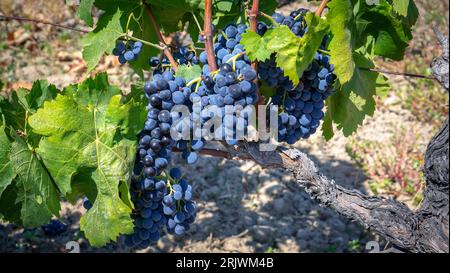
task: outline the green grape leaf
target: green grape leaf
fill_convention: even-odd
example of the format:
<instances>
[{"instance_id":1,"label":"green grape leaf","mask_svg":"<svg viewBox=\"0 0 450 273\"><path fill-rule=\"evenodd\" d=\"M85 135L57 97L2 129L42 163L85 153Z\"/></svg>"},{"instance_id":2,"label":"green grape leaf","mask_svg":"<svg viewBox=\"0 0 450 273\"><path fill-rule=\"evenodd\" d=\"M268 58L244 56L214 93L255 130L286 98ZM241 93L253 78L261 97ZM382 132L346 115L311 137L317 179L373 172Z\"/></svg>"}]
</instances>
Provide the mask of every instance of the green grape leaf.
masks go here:
<instances>
[{"instance_id":1,"label":"green grape leaf","mask_svg":"<svg viewBox=\"0 0 450 273\"><path fill-rule=\"evenodd\" d=\"M15 174L13 166L11 163L10 158L11 145L9 140L6 134L4 127L0 127L0 197L5 189L10 185L12 181L16 174Z\"/></svg>"},{"instance_id":2,"label":"green grape leaf","mask_svg":"<svg viewBox=\"0 0 450 273\"><path fill-rule=\"evenodd\" d=\"M266 0L260 3L260 11L261 11L267 14L273 14L278 6L278 1L276 0Z\"/></svg>"},{"instance_id":3,"label":"green grape leaf","mask_svg":"<svg viewBox=\"0 0 450 273\"><path fill-rule=\"evenodd\" d=\"M66 194L65 196L69 202L74 203L78 202L79 198L87 197L92 204L95 200L97 195L97 190L96 185L91 176L91 172L90 168L85 168L87 169L80 168L79 172L75 174L72 178L71 187L71 192Z\"/></svg>"},{"instance_id":4,"label":"green grape leaf","mask_svg":"<svg viewBox=\"0 0 450 273\"><path fill-rule=\"evenodd\" d=\"M25 131L25 121L26 111L23 106L20 102L17 92L11 92L9 100L4 98L0 95L0 120L3 124L3 118L6 125L16 130Z\"/></svg>"},{"instance_id":5,"label":"green grape leaf","mask_svg":"<svg viewBox=\"0 0 450 273\"><path fill-rule=\"evenodd\" d=\"M91 14L92 8L95 1L96 0L81 0L77 13L77 16L85 22L88 26L92 27L94 22Z\"/></svg>"},{"instance_id":6,"label":"green grape leaf","mask_svg":"<svg viewBox=\"0 0 450 273\"><path fill-rule=\"evenodd\" d=\"M25 110L30 113L33 113L44 104L45 101L51 100L55 98L58 92L57 88L53 85L49 84L46 80L38 80L33 83L31 90L23 89L22 88L17 91L18 100Z\"/></svg>"},{"instance_id":7,"label":"green grape leaf","mask_svg":"<svg viewBox=\"0 0 450 273\"><path fill-rule=\"evenodd\" d=\"M30 90L20 89L16 92L11 92L9 98L0 100L0 119L3 125L0 129L0 190L1 202L6 201L10 202L11 208L1 210L0 212L7 220L22 224L26 227L37 227L48 222L52 216L59 214L59 196L55 185L49 173L36 153L34 148L39 141L40 137L32 132L26 119L47 101L53 99L58 91L55 86L49 84L45 81L36 81Z\"/></svg>"},{"instance_id":8,"label":"green grape leaf","mask_svg":"<svg viewBox=\"0 0 450 273\"><path fill-rule=\"evenodd\" d=\"M235 4L239 2L238 0L217 0L213 1L213 8L217 9L218 11L225 12L230 12Z\"/></svg>"},{"instance_id":9,"label":"green grape leaf","mask_svg":"<svg viewBox=\"0 0 450 273\"><path fill-rule=\"evenodd\" d=\"M12 183L5 189L0 197L0 217L7 221L15 223L19 225L23 225L21 218L21 211L22 203L16 201L18 193L18 189L15 183Z\"/></svg>"},{"instance_id":10,"label":"green grape leaf","mask_svg":"<svg viewBox=\"0 0 450 273\"><path fill-rule=\"evenodd\" d=\"M388 96L390 91L391 91L390 87L389 80L387 77L380 73L379 74L376 83L377 87L376 88L376 95L382 98L384 98Z\"/></svg>"},{"instance_id":11,"label":"green grape leaf","mask_svg":"<svg viewBox=\"0 0 450 273\"><path fill-rule=\"evenodd\" d=\"M134 205L131 198L130 190L129 186L127 182L120 182L119 189L121 199L128 207L133 208L134 208ZM92 200L96 200L94 199L89 199Z\"/></svg>"},{"instance_id":12,"label":"green grape leaf","mask_svg":"<svg viewBox=\"0 0 450 273\"><path fill-rule=\"evenodd\" d=\"M180 30L184 22L186 22L186 16L192 16L191 12L203 12L204 8L204 1L200 0L193 0L191 1L181 0L169 1L171 2L157 0L155 1L151 0L148 2L152 3L152 8L155 18L162 27L165 33L172 33ZM226 18L227 24L235 17L234 15L239 9L239 0L213 0L213 16L214 14L213 23L218 27L222 27L221 19ZM198 35L195 35L197 31L196 29L193 33L189 32L195 40ZM196 22L192 20L191 23L192 27L199 28L195 25L192 25ZM201 26L203 29L203 24Z\"/></svg>"},{"instance_id":13,"label":"green grape leaf","mask_svg":"<svg viewBox=\"0 0 450 273\"><path fill-rule=\"evenodd\" d=\"M10 93L10 98L8 99L0 100L0 120L2 115L5 119L5 123L8 127L25 134L27 143L32 147L36 146L40 138L38 135L32 133L27 122L27 118L39 108L42 106L45 101L53 99L57 95L58 91L54 85L50 85L47 81L40 80L33 83L31 90L29 90L22 88L16 91Z\"/></svg>"},{"instance_id":14,"label":"green grape leaf","mask_svg":"<svg viewBox=\"0 0 450 273\"><path fill-rule=\"evenodd\" d=\"M199 9L204 9L204 2L201 0L173 0L169 1L153 0L146 1L151 4L154 16L162 28L165 33L170 33L175 32L180 30L180 26L183 19L185 15L189 13L194 12ZM224 5L219 3L220 7L227 9L228 7ZM213 3L215 8L217 7L217 3Z\"/></svg>"},{"instance_id":15,"label":"green grape leaf","mask_svg":"<svg viewBox=\"0 0 450 273\"><path fill-rule=\"evenodd\" d=\"M376 93L378 73L366 70L374 67L373 63L368 59L359 53L355 53L353 57L357 66L354 74L351 80L342 86L327 101L327 111L322 128L324 137L328 140L333 136L332 121L336 124L338 129L343 131L345 136L349 136L357 130L358 126L362 124L366 115L372 116L375 110L375 102L374 97Z\"/></svg>"},{"instance_id":16,"label":"green grape leaf","mask_svg":"<svg viewBox=\"0 0 450 273\"><path fill-rule=\"evenodd\" d=\"M181 77L183 78L188 82L201 76L202 74L202 70L200 66L198 65L191 66L185 65L181 65L175 75L177 77Z\"/></svg>"},{"instance_id":17,"label":"green grape leaf","mask_svg":"<svg viewBox=\"0 0 450 273\"><path fill-rule=\"evenodd\" d=\"M21 202L21 218L24 226L31 228L38 227L49 222L53 215L59 216L60 205L57 190L49 174L34 151L30 149L26 142L21 137L15 137L14 141L11 145L10 160L16 174L15 183L18 189L16 202Z\"/></svg>"},{"instance_id":18,"label":"green grape leaf","mask_svg":"<svg viewBox=\"0 0 450 273\"><path fill-rule=\"evenodd\" d=\"M419 15L419 11L416 5L413 0L391 0L388 2L390 2L395 12L402 17L403 24L407 27L411 27L415 24L417 20Z\"/></svg>"},{"instance_id":19,"label":"green grape leaf","mask_svg":"<svg viewBox=\"0 0 450 273\"><path fill-rule=\"evenodd\" d=\"M245 51L249 58L253 61L257 60L263 62L269 59L272 53L272 51L267 48L267 38L262 37L255 32L250 30L249 30L242 34L242 38L240 43L245 46Z\"/></svg>"},{"instance_id":20,"label":"green grape leaf","mask_svg":"<svg viewBox=\"0 0 450 273\"><path fill-rule=\"evenodd\" d=\"M114 48L116 44L116 40L123 35L123 29L120 22L122 11L117 10L113 16L106 14L100 17L99 21L94 31L89 33L83 37L82 41L83 47L83 58L87 64L87 73L91 72L96 66L105 52L109 54Z\"/></svg>"},{"instance_id":21,"label":"green grape leaf","mask_svg":"<svg viewBox=\"0 0 450 273\"><path fill-rule=\"evenodd\" d=\"M286 26L280 26L273 29L265 35L268 41L267 44L267 48L273 52L277 52L276 59L277 66L283 68L285 75L289 77L292 82L296 85L298 84L304 72L313 60L316 52L319 48L322 42L324 37L328 30L329 26L326 20L319 18L312 13L308 13L305 18L308 26L308 32L303 37L299 38Z\"/></svg>"},{"instance_id":22,"label":"green grape leaf","mask_svg":"<svg viewBox=\"0 0 450 273\"><path fill-rule=\"evenodd\" d=\"M181 22L183 18L187 11L186 10L177 8L178 9L169 9L166 7L163 7L155 6L152 8L154 16L164 32L167 33L172 33L180 30L180 28Z\"/></svg>"},{"instance_id":23,"label":"green grape leaf","mask_svg":"<svg viewBox=\"0 0 450 273\"><path fill-rule=\"evenodd\" d=\"M130 100L123 104L123 98L120 96L115 96L111 98L111 99L106 112L107 121L112 124L116 124L118 130L120 130L121 135L128 139L135 139L137 134L142 130L142 127L146 120L147 116L146 108L146 104L141 101Z\"/></svg>"},{"instance_id":24,"label":"green grape leaf","mask_svg":"<svg viewBox=\"0 0 450 273\"><path fill-rule=\"evenodd\" d=\"M350 0L335 0L330 2L329 7L330 11L327 15L327 19L329 23L332 36L329 46L331 61L335 68L334 72L337 76L342 85L352 78L355 67L353 56L352 40L350 28L350 23L352 19L352 8Z\"/></svg>"},{"instance_id":25,"label":"green grape leaf","mask_svg":"<svg viewBox=\"0 0 450 273\"><path fill-rule=\"evenodd\" d=\"M126 1L120 0L95 0L95 6L105 12L99 19L99 23L101 23L116 13L117 8L123 13L120 19L120 23L124 31L126 31L128 26L128 31L132 33L133 37L138 38L158 45L158 39L147 14L145 10L145 7L140 0L130 0ZM150 69L149 60L151 56L155 56L159 53L159 49L144 44L138 58L136 60L128 62L129 66L143 79L144 73L143 72ZM155 14L155 17L160 15ZM106 53L112 53L110 51Z\"/></svg>"},{"instance_id":26,"label":"green grape leaf","mask_svg":"<svg viewBox=\"0 0 450 273\"><path fill-rule=\"evenodd\" d=\"M381 0L378 5L369 6L367 5L363 6L356 16L354 33L355 41L355 48L359 48L360 46L364 46L368 49L370 53L395 60L399 60L403 59L404 54L409 42L412 38L411 26L415 24L415 16L414 12L406 18L401 18L393 11L393 7L385 0Z\"/></svg>"},{"instance_id":27,"label":"green grape leaf","mask_svg":"<svg viewBox=\"0 0 450 273\"><path fill-rule=\"evenodd\" d=\"M409 5L410 5L412 1L410 0L395 0L393 1L392 2L394 11L395 11L400 15L405 17L408 15Z\"/></svg>"},{"instance_id":28,"label":"green grape leaf","mask_svg":"<svg viewBox=\"0 0 450 273\"><path fill-rule=\"evenodd\" d=\"M329 103L331 99L330 97L328 100L327 98L326 105L327 111L323 119L323 122L321 127L322 133L322 134L327 141L331 139L334 135L333 122L332 116L335 110L334 108L334 104L331 104Z\"/></svg>"},{"instance_id":29,"label":"green grape leaf","mask_svg":"<svg viewBox=\"0 0 450 273\"><path fill-rule=\"evenodd\" d=\"M108 85L106 74L100 74L96 78L87 80L79 85L67 88L51 102L46 102L42 108L28 119L34 132L43 135L38 147L37 152L54 178L64 196L71 191L71 182L82 183L83 179L94 182L96 189L94 206L80 219L80 228L93 246L102 246L121 235L132 232L133 226L130 215L131 209L128 205L130 201L124 202L119 195L119 186L121 182L128 183L134 163L137 135L144 121L145 106L133 99L124 99L119 89ZM90 188L77 186L77 191Z\"/></svg>"}]
</instances>

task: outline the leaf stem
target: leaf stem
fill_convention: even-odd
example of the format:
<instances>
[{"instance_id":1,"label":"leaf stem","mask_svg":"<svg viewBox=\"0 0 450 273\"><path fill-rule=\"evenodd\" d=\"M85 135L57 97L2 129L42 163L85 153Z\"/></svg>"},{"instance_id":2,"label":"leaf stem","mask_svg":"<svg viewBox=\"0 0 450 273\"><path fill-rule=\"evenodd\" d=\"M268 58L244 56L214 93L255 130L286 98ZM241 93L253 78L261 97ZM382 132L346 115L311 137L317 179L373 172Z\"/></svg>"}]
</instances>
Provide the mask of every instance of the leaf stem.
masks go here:
<instances>
[{"instance_id":1,"label":"leaf stem","mask_svg":"<svg viewBox=\"0 0 450 273\"><path fill-rule=\"evenodd\" d=\"M160 50L165 50L166 47L161 46L144 40L131 36L130 36L126 34L122 35L128 37L129 40L137 41L141 42L146 45L153 47Z\"/></svg>"},{"instance_id":2,"label":"leaf stem","mask_svg":"<svg viewBox=\"0 0 450 273\"><path fill-rule=\"evenodd\" d=\"M203 32L203 30L199 22L197 17L196 16L194 12L191 12L192 15L194 20L195 20L197 26L200 32Z\"/></svg>"},{"instance_id":3,"label":"leaf stem","mask_svg":"<svg viewBox=\"0 0 450 273\"><path fill-rule=\"evenodd\" d=\"M271 21L271 23L275 26L279 26L279 24L275 21L273 17L261 11L259 11L259 15Z\"/></svg>"},{"instance_id":4,"label":"leaf stem","mask_svg":"<svg viewBox=\"0 0 450 273\"><path fill-rule=\"evenodd\" d=\"M148 16L149 17L154 30L156 33L161 44L163 44L167 47L164 48L164 53L167 58L175 71L175 73L178 69L178 64L175 60L172 54L170 49L167 44L158 24L155 18L150 5L146 3L145 2L146 9Z\"/></svg>"},{"instance_id":5,"label":"leaf stem","mask_svg":"<svg viewBox=\"0 0 450 273\"><path fill-rule=\"evenodd\" d=\"M329 52L331 51L320 49L320 47L317 51L323 54L330 56L331 53Z\"/></svg>"}]
</instances>

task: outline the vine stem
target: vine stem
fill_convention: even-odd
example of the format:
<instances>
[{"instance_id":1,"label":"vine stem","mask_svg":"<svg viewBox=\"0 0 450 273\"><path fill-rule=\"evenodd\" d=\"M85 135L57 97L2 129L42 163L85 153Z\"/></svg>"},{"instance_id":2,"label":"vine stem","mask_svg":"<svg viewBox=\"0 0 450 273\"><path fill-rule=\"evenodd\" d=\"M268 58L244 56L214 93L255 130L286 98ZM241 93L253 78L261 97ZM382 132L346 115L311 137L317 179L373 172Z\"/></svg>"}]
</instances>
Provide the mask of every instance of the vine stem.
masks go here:
<instances>
[{"instance_id":1,"label":"vine stem","mask_svg":"<svg viewBox=\"0 0 450 273\"><path fill-rule=\"evenodd\" d=\"M212 0L205 0L204 22L205 42L205 47L207 55L208 64L210 69L210 71L214 71L218 69L217 64L215 60L215 57L213 41L212 20Z\"/></svg>"},{"instance_id":2,"label":"vine stem","mask_svg":"<svg viewBox=\"0 0 450 273\"><path fill-rule=\"evenodd\" d=\"M258 31L257 30L257 18L259 14L260 16L259 5L259 0L253 0L252 7L252 8L249 14L250 22L250 29L254 32ZM257 77L254 81L256 85L257 89L256 93L258 97L258 100L257 104L260 105L264 104L264 97L260 94L258 86L258 79ZM259 62L256 61L252 62L252 67L256 72L258 75L258 63Z\"/></svg>"},{"instance_id":3,"label":"vine stem","mask_svg":"<svg viewBox=\"0 0 450 273\"><path fill-rule=\"evenodd\" d=\"M72 27L66 26L48 21L41 20L28 18L21 17L15 16L10 16L0 15L0 21L10 21L14 20L19 21L23 21L30 22L36 24L44 24L49 25L60 28L74 31L84 33L89 33L90 31Z\"/></svg>"},{"instance_id":4,"label":"vine stem","mask_svg":"<svg viewBox=\"0 0 450 273\"><path fill-rule=\"evenodd\" d=\"M429 79L436 80L436 78L432 76L423 75L419 74L410 73L400 72L396 72L379 69L374 69L364 68L360 68L363 70L385 74L395 75L407 77L411 77Z\"/></svg>"},{"instance_id":5,"label":"vine stem","mask_svg":"<svg viewBox=\"0 0 450 273\"><path fill-rule=\"evenodd\" d=\"M165 40L165 39L157 22L155 18L150 5L146 3L145 2L146 11L149 17L154 30L156 33L161 44L165 45L164 50L164 54L167 58L175 71L179 70L178 69L178 64L175 60L168 45Z\"/></svg>"},{"instance_id":6,"label":"vine stem","mask_svg":"<svg viewBox=\"0 0 450 273\"><path fill-rule=\"evenodd\" d=\"M196 24L200 32L203 32L203 29L202 29L197 17L194 12L191 12L191 13Z\"/></svg>"},{"instance_id":7,"label":"vine stem","mask_svg":"<svg viewBox=\"0 0 450 273\"><path fill-rule=\"evenodd\" d=\"M125 36L129 39L133 41L137 41L142 42L142 43L155 48L161 50L165 50L166 47L163 47L159 45L143 40L135 37L131 36L125 34L124 36Z\"/></svg>"},{"instance_id":8,"label":"vine stem","mask_svg":"<svg viewBox=\"0 0 450 273\"><path fill-rule=\"evenodd\" d=\"M315 13L317 17L318 15L319 17L321 16L329 1L330 0L323 0L320 5L317 9Z\"/></svg>"}]
</instances>

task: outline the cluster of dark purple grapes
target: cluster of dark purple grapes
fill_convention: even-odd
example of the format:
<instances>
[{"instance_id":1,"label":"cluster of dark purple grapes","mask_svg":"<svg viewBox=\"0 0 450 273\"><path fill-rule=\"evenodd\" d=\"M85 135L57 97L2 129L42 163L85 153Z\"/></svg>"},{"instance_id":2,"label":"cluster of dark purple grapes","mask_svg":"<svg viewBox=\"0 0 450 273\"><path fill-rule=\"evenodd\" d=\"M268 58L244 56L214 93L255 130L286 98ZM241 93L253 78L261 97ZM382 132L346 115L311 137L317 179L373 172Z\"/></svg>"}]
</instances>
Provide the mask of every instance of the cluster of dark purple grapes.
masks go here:
<instances>
[{"instance_id":1,"label":"cluster of dark purple grapes","mask_svg":"<svg viewBox=\"0 0 450 273\"><path fill-rule=\"evenodd\" d=\"M192 187L186 180L181 178L182 174L180 169L173 167L168 175L163 175L156 177L135 179L132 183L132 198L135 208L132 216L134 221L134 233L125 238L125 243L128 247L135 248L146 248L160 239L162 231L165 227L168 233L181 236L190 229L190 225L195 221L196 215L196 206L192 200Z\"/></svg>"},{"instance_id":2,"label":"cluster of dark purple grapes","mask_svg":"<svg viewBox=\"0 0 450 273\"><path fill-rule=\"evenodd\" d=\"M125 238L125 245L132 248L139 248L143 249L156 242L160 239L162 230L168 221L164 216L163 211L162 200L167 192L167 183L165 179L154 177L144 177L146 178L134 179L132 180L131 196L134 206L134 210L132 216L134 223L134 233Z\"/></svg>"},{"instance_id":3,"label":"cluster of dark purple grapes","mask_svg":"<svg viewBox=\"0 0 450 273\"><path fill-rule=\"evenodd\" d=\"M192 187L186 180L182 178L182 174L181 170L177 168L170 169L170 176L173 182L171 185L169 193L164 196L163 201L163 211L167 218L167 230L170 234L183 235L190 229L190 225L195 221L196 215L196 206L192 200Z\"/></svg>"},{"instance_id":4,"label":"cluster of dark purple grapes","mask_svg":"<svg viewBox=\"0 0 450 273\"><path fill-rule=\"evenodd\" d=\"M214 45L216 57L216 61L220 68L218 71L211 71L207 62L206 52L202 52L199 57L200 61L203 65L202 72L202 81L198 83L191 85L191 94L189 99L193 106L191 117L191 122L195 120L200 120L202 125L209 121L214 117L220 117L222 120L222 126L218 128L211 128L211 133L215 138L224 140L231 145L236 144L238 140L236 132L245 130L248 124L248 119L244 117L239 117L236 110L238 107L242 109L249 105L256 105L258 98L256 92L256 86L254 82L257 76L256 71L251 68L250 61L244 51L244 47L240 44L241 36L246 30L246 25L228 25L217 37L217 41ZM195 152L203 148L205 140L201 138L201 132L191 132L198 138L191 143L179 142L177 148L189 152L185 155L188 163L199 156ZM246 115L252 114L247 111ZM195 107L196 103L200 107Z\"/></svg>"},{"instance_id":5,"label":"cluster of dark purple grapes","mask_svg":"<svg viewBox=\"0 0 450 273\"><path fill-rule=\"evenodd\" d=\"M45 234L51 236L55 236L61 234L67 230L68 226L65 224L58 220L51 220L50 223L41 227Z\"/></svg>"},{"instance_id":6,"label":"cluster of dark purple grapes","mask_svg":"<svg viewBox=\"0 0 450 273\"><path fill-rule=\"evenodd\" d=\"M293 144L302 138L306 139L316 132L324 115L324 101L334 92L333 85L336 77L333 73L334 69L329 57L316 51L313 62L309 66L304 73L298 85L294 86L292 82L284 74L283 69L277 67L274 54L270 60L260 64L258 77L263 82L270 87L276 88L276 95L271 98L271 104L278 105L281 109L279 117L278 141ZM304 17L308 10L302 9L291 13L289 17L276 13L271 17L279 24L288 26L295 35L302 37L308 30ZM264 23L260 23L259 34L264 35L268 28ZM324 49L326 42L326 37L322 44L321 48Z\"/></svg>"},{"instance_id":7,"label":"cluster of dark purple grapes","mask_svg":"<svg viewBox=\"0 0 450 273\"><path fill-rule=\"evenodd\" d=\"M83 200L83 206L86 210L90 210L92 208L92 204L88 198L86 196Z\"/></svg>"},{"instance_id":8,"label":"cluster of dark purple grapes","mask_svg":"<svg viewBox=\"0 0 450 273\"><path fill-rule=\"evenodd\" d=\"M127 62L134 61L138 58L140 53L142 49L143 44L140 42L135 42L129 41L126 43L119 41L113 51L113 55L118 56L119 63L124 64Z\"/></svg>"},{"instance_id":9,"label":"cluster of dark purple grapes","mask_svg":"<svg viewBox=\"0 0 450 273\"><path fill-rule=\"evenodd\" d=\"M180 50L175 51L173 55L174 58L177 63L181 65L194 65L199 64L199 59L195 51L188 49L190 48L184 47L182 47L178 49ZM155 56L150 58L149 63L151 67L155 69L154 73L163 73L166 67L170 66L170 63L168 59L164 57L162 60L158 57Z\"/></svg>"},{"instance_id":10,"label":"cluster of dark purple grapes","mask_svg":"<svg viewBox=\"0 0 450 273\"><path fill-rule=\"evenodd\" d=\"M192 188L185 179L181 179L181 169L173 168L168 175L166 170L171 161L173 147L176 143L171 136L171 129L173 120L171 110L176 105L186 105L192 90L186 86L186 81L180 77L175 77L173 72L168 66L165 71L155 68L152 80L145 83L144 88L145 94L149 101L147 119L140 135L139 146L131 188L131 195L135 208L133 214L135 229L134 233L126 238L125 242L127 246L137 248L145 248L159 239L164 228L171 234L182 235L189 229L189 225L195 220L196 212L195 203L191 201L192 195Z\"/></svg>"},{"instance_id":11,"label":"cluster of dark purple grapes","mask_svg":"<svg viewBox=\"0 0 450 273\"><path fill-rule=\"evenodd\" d=\"M304 73L299 85L294 87L292 83L276 65L274 57L266 63L261 63L259 74L251 67L251 63L241 43L241 35L248 29L245 24L237 25L232 24L219 31L214 48L219 71L211 71L207 61L206 51L197 56L195 52L183 47L173 54L179 64L194 65L200 64L202 68L202 75L188 84L185 79L175 76L167 58L152 57L149 62L153 69L153 79L145 83L144 90L149 102L147 120L140 135L139 147L131 187L131 195L135 208L132 215L135 227L134 234L127 236L125 242L129 247L144 248L160 239L164 227L169 234L184 235L196 218L196 206L192 199L192 187L183 177L180 169L174 168L167 172L171 159L173 149L178 149L188 164L195 164L199 157L198 153L206 144L204 125L219 116L223 124L218 128L212 125L209 133L217 139L225 140L231 146L239 141L237 132L245 133L248 123L248 118L253 108L245 108L257 104L257 87L254 81L258 77L269 86L277 88L277 94L272 97L270 103L281 106L282 111L279 116L279 140L293 143L314 133L323 117L324 100L331 94L334 80L333 69L328 57L317 53L313 62ZM287 25L296 35L301 36L308 30L303 17L305 10L300 10L287 17L275 14L274 19L277 23ZM176 140L172 138L173 131L182 133L187 127L192 140ZM176 106L187 106L191 115L182 119L182 114L171 110ZM263 35L269 27L263 23L258 23L258 33ZM238 116L236 109L247 109L245 116ZM192 125L197 122L201 122L199 128Z\"/></svg>"}]
</instances>

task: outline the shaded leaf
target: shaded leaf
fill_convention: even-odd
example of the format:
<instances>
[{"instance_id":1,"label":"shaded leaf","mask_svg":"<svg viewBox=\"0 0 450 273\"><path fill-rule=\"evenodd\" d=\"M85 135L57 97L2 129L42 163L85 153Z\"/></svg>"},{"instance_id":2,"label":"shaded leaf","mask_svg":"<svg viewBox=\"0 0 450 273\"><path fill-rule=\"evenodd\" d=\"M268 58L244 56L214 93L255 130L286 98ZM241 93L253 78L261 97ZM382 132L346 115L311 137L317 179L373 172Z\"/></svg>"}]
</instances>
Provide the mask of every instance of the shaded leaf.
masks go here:
<instances>
[{"instance_id":1,"label":"shaded leaf","mask_svg":"<svg viewBox=\"0 0 450 273\"><path fill-rule=\"evenodd\" d=\"M55 186L49 174L37 156L20 137L16 137L14 141L11 145L10 159L11 163L14 168L14 173L18 175L15 180L15 184L18 190L16 202L21 202L21 219L24 226L29 228L38 227L49 222L53 215L59 216L60 205L58 194Z\"/></svg>"},{"instance_id":2,"label":"shaded leaf","mask_svg":"<svg viewBox=\"0 0 450 273\"><path fill-rule=\"evenodd\" d=\"M15 176L15 172L10 160L10 155L11 145L9 140L5 132L5 128L0 126L0 197L7 186L9 186Z\"/></svg>"}]
</instances>

